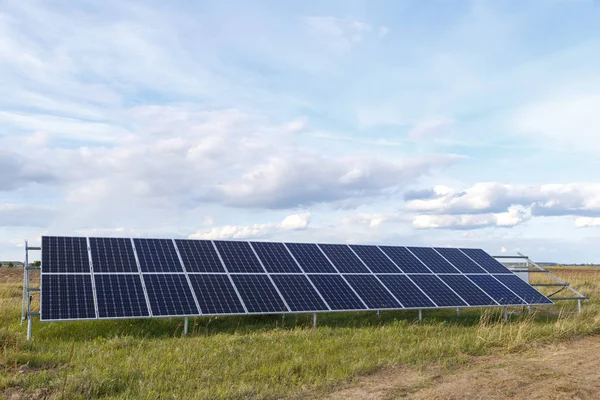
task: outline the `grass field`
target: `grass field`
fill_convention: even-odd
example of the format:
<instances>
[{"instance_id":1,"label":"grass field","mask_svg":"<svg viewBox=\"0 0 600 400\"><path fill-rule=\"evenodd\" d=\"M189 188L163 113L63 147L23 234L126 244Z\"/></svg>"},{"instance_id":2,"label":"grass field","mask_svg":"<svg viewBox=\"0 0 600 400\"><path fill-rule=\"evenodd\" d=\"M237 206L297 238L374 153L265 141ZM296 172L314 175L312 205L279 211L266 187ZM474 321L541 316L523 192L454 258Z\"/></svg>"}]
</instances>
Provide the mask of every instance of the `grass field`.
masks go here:
<instances>
[{"instance_id":1,"label":"grass field","mask_svg":"<svg viewBox=\"0 0 600 400\"><path fill-rule=\"evenodd\" d=\"M21 298L22 268L0 268L0 389L8 398L163 398L318 398L346 384L354 378L391 365L420 366L438 364L450 369L467 362L471 356L510 353L543 343L600 332L600 268L554 268L553 272L591 298L592 302L584 305L584 313L577 316L574 302L537 310L530 314L515 308L508 323L503 322L500 309L464 309L460 318L451 310L426 310L422 325L416 322L417 312L383 312L379 319L373 312L319 315L319 327L313 330L310 315L201 318L191 320L191 335L182 338L182 319L166 319L45 323L35 322L33 342L25 342L25 325L19 325Z\"/></svg>"}]
</instances>

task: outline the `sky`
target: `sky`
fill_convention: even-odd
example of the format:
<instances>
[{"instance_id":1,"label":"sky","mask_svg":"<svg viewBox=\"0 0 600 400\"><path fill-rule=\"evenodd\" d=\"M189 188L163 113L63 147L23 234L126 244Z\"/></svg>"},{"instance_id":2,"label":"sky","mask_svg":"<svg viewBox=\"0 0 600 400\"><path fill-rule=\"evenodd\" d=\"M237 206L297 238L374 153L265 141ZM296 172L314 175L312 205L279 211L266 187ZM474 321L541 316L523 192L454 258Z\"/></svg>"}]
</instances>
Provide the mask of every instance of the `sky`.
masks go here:
<instances>
[{"instance_id":1,"label":"sky","mask_svg":"<svg viewBox=\"0 0 600 400\"><path fill-rule=\"evenodd\" d=\"M538 261L600 263L600 0L460 1L456 0L324 1L38 1L4 0L0 2L0 259L24 259L24 239L36 245L43 235L220 239L477 247L496 255L523 253Z\"/></svg>"}]
</instances>

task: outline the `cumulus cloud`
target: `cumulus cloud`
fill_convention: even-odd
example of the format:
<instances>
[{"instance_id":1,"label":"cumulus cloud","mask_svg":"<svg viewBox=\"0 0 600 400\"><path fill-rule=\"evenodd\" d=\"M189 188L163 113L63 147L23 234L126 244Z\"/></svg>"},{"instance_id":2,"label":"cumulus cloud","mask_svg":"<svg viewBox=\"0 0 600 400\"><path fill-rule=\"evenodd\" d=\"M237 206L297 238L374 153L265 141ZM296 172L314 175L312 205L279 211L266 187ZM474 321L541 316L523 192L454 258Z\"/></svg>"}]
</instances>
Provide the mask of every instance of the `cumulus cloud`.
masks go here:
<instances>
[{"instance_id":1,"label":"cumulus cloud","mask_svg":"<svg viewBox=\"0 0 600 400\"><path fill-rule=\"evenodd\" d=\"M277 223L269 223L246 225L228 225L214 228L204 231L198 231L188 236L191 239L239 239L262 238L268 238L281 231L300 230L304 230L308 228L310 220L310 213L307 212L289 215L281 222Z\"/></svg>"},{"instance_id":2,"label":"cumulus cloud","mask_svg":"<svg viewBox=\"0 0 600 400\"><path fill-rule=\"evenodd\" d=\"M511 206L507 212L499 213L475 214L449 215L427 215L427 214L415 216L413 220L413 227L417 229L466 229L464 230L491 227L512 227L525 222L531 219L531 214L529 210L520 206Z\"/></svg>"},{"instance_id":3,"label":"cumulus cloud","mask_svg":"<svg viewBox=\"0 0 600 400\"><path fill-rule=\"evenodd\" d=\"M515 185L495 183L478 183L466 189L452 188L444 186L439 186L424 190L408 192L405 196L405 211L414 213L413 227L420 229L431 228L468 229L491 226L502 227L510 227L518 225L536 217L567 216L582 216L576 222L577 227L593 226L600 215L600 184L587 183L533 185Z\"/></svg>"},{"instance_id":4,"label":"cumulus cloud","mask_svg":"<svg viewBox=\"0 0 600 400\"><path fill-rule=\"evenodd\" d=\"M409 199L406 203L405 209L411 212L454 215L461 214L478 214L503 212L508 210L510 206L517 205L529 208L533 216L558 216L563 215L600 216L600 184L592 183L557 184L535 185L514 185L489 182L487 183L478 183L466 189L451 188L443 186L439 186L428 189L426 198Z\"/></svg>"},{"instance_id":5,"label":"cumulus cloud","mask_svg":"<svg viewBox=\"0 0 600 400\"><path fill-rule=\"evenodd\" d=\"M393 191L438 168L442 168L456 163L461 158L454 155L443 155L425 156L419 159L410 159L403 161L356 157L331 158L307 153L296 152L293 157L272 156L265 162L249 168L240 178L230 182L221 184L209 192L209 198L218 200L232 206L251 207L284 208L308 205L354 198L366 198L383 194L387 191Z\"/></svg>"}]
</instances>

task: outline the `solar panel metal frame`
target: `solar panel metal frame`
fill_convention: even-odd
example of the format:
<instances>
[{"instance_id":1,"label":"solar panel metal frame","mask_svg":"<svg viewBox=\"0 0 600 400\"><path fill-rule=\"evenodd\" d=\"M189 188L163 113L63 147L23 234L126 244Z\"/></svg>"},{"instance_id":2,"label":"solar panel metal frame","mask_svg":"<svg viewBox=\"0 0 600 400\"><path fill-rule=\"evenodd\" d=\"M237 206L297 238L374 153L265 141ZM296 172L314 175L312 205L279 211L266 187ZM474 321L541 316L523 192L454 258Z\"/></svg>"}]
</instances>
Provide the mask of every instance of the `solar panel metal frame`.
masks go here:
<instances>
[{"instance_id":1,"label":"solar panel metal frame","mask_svg":"<svg viewBox=\"0 0 600 400\"><path fill-rule=\"evenodd\" d=\"M95 311L96 318L57 319L43 319L42 312L42 296L40 296L40 319L45 322L77 320L112 319L167 318L179 317L253 315L311 313L344 312L386 310L412 310L460 308L483 308L517 306L545 306L554 304L549 298L550 303L528 303L500 281L494 277L494 273L489 272L461 250L461 252L486 272L482 273L464 273L432 247L432 249L456 269L456 273L435 273L417 256L411 253L416 259L430 271L429 276L454 275L465 276L474 285L491 297L484 288L476 284L469 276L476 275L490 276L524 302L524 304L470 305L442 279L439 280L467 304L463 305L440 306L424 292L422 288L411 279L411 275L420 275L424 273L407 273L386 253L378 246L372 245L377 249L398 268L398 273L374 273L367 264L354 250L351 246L345 245L369 272L349 272L341 273L336 266L319 245L315 244L324 257L336 272L306 272L285 243L282 244L302 272L287 273L281 272L268 272L258 254L250 241L242 241L248 244L261 265L263 272L230 272L225 263L214 241L211 241L225 272L188 272L180 253L175 239L171 239L177 255L182 271L174 272L142 272L134 240L130 237L138 270L137 272L94 272L93 261L89 238L85 238L87 243L90 272L45 272L42 265L40 277L40 288L44 275L87 275L91 277ZM129 275L140 275L147 307L150 315L146 316L99 317L97 297L95 282L95 275ZM153 315L143 275L174 275L184 275L196 307L200 313L196 314ZM208 274L226 275L245 311L238 313L203 313L188 275L201 275ZM248 312L248 309L233 280L231 275L259 275L266 276L274 287L285 305L288 311L264 312ZM302 275L306 277L314 289L328 308L327 310L292 311L271 275L286 275L289 274ZM341 278L365 307L357 309L332 309L321 292L309 277L318 275L328 275L337 276ZM397 308L370 308L365 301L343 275L364 275L373 276L401 306ZM405 307L379 277L379 275L400 275L409 279L436 307Z\"/></svg>"}]
</instances>

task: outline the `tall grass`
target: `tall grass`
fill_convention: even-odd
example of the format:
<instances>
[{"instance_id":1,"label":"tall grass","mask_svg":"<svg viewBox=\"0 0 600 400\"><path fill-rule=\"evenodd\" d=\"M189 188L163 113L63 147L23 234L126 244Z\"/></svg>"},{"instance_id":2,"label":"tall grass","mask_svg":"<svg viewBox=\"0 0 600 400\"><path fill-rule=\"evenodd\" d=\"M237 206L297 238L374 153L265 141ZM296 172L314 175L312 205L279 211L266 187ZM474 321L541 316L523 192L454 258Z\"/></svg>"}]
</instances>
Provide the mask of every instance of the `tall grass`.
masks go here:
<instances>
[{"instance_id":1,"label":"tall grass","mask_svg":"<svg viewBox=\"0 0 600 400\"><path fill-rule=\"evenodd\" d=\"M594 302L585 306L583 315L574 314L572 304L537 310L530 314L515 308L509 321L505 323L499 309L464 310L460 318L451 311L427 310L422 325L416 322L416 312L384 312L379 319L373 312L319 315L319 328L312 329L310 315L286 316L284 325L281 316L198 318L192 321L190 337L182 337L181 319L101 321L63 323L35 323L33 341L27 344L23 325L19 325L21 281L0 281L0 342L2 349L0 364L0 390L32 393L42 389L56 398L83 398L268 398L319 396L360 375L367 374L386 366L401 365L421 366L434 363L452 367L469 361L472 356L513 352L550 341L600 332L600 312ZM600 278L595 271L573 273L561 271L575 286L582 285L593 299L600 298Z\"/></svg>"}]
</instances>

